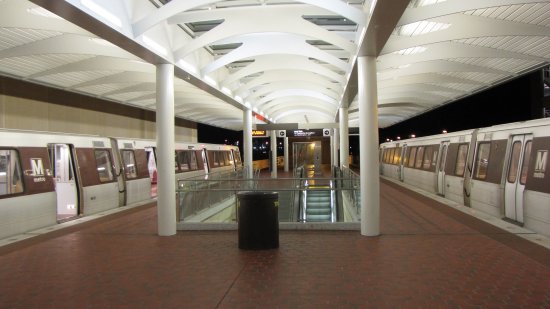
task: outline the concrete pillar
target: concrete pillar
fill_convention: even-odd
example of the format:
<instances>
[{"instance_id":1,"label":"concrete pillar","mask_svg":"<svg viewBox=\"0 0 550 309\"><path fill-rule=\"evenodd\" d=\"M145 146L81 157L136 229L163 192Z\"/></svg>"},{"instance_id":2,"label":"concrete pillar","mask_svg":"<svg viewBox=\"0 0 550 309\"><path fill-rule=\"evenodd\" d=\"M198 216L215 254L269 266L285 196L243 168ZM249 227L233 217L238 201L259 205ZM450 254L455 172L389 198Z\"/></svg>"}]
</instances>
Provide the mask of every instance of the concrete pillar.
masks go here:
<instances>
[{"instance_id":1,"label":"concrete pillar","mask_svg":"<svg viewBox=\"0 0 550 309\"><path fill-rule=\"evenodd\" d=\"M289 144L288 137L285 137L284 140L284 171L287 172L289 171Z\"/></svg>"},{"instance_id":2,"label":"concrete pillar","mask_svg":"<svg viewBox=\"0 0 550 309\"><path fill-rule=\"evenodd\" d=\"M348 117L348 108L343 107L339 109L339 115L340 137L340 167L344 166L349 167L349 140Z\"/></svg>"},{"instance_id":3,"label":"concrete pillar","mask_svg":"<svg viewBox=\"0 0 550 309\"><path fill-rule=\"evenodd\" d=\"M275 130L271 130L270 136L271 152L272 153L271 160L272 171L271 172L271 178L277 178L277 131Z\"/></svg>"},{"instance_id":4,"label":"concrete pillar","mask_svg":"<svg viewBox=\"0 0 550 309\"><path fill-rule=\"evenodd\" d=\"M360 164L361 168L360 179L361 205L361 234L367 236L376 236L380 234L379 224L380 192L378 151L378 109L377 86L376 63L376 57L360 57L357 59L358 69L358 82L359 122L360 132L359 136L360 146Z\"/></svg>"},{"instance_id":5,"label":"concrete pillar","mask_svg":"<svg viewBox=\"0 0 550 309\"><path fill-rule=\"evenodd\" d=\"M243 144L244 166L246 173L245 178L249 179L253 178L252 150L252 109L245 109L243 112Z\"/></svg>"},{"instance_id":6,"label":"concrete pillar","mask_svg":"<svg viewBox=\"0 0 550 309\"><path fill-rule=\"evenodd\" d=\"M176 234L176 195L175 172L174 168L175 164L175 154L174 95L174 66L171 64L159 64L156 68L156 139L157 171L157 201L158 223L158 235L163 236L170 236Z\"/></svg>"},{"instance_id":7,"label":"concrete pillar","mask_svg":"<svg viewBox=\"0 0 550 309\"><path fill-rule=\"evenodd\" d=\"M333 162L333 166L339 167L339 155L338 157L339 151L339 133L338 129L333 129L333 145L332 152Z\"/></svg>"}]
</instances>

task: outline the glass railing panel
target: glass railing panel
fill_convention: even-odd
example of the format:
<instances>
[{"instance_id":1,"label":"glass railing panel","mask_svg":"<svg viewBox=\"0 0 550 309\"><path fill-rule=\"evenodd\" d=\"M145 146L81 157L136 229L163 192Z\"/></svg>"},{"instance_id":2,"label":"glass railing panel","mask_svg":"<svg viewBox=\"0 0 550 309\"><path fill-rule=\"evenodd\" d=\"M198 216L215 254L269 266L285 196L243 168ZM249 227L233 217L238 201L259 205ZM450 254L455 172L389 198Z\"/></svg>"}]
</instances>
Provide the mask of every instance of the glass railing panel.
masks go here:
<instances>
[{"instance_id":1,"label":"glass railing panel","mask_svg":"<svg viewBox=\"0 0 550 309\"><path fill-rule=\"evenodd\" d=\"M342 169L332 178L313 177L303 178L263 178L243 179L244 171L232 172L224 172L180 180L178 184L178 220L182 222L234 222L238 200L235 195L240 191L270 191L279 193L279 222L304 222L306 217L305 212L307 205L306 197L308 193L330 190L331 212L331 222L355 222L359 220L360 201L359 184L359 175L348 169Z\"/></svg>"}]
</instances>

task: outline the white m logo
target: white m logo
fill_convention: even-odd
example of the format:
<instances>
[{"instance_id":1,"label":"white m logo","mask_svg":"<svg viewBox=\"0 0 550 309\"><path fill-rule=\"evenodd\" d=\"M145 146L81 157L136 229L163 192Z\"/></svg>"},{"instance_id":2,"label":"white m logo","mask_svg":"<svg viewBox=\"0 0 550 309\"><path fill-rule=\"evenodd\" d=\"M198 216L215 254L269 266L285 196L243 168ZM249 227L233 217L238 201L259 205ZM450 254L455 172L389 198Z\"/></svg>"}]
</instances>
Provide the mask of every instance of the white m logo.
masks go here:
<instances>
[{"instance_id":1,"label":"white m logo","mask_svg":"<svg viewBox=\"0 0 550 309\"><path fill-rule=\"evenodd\" d=\"M44 170L42 160L41 158L31 158L32 176L44 176Z\"/></svg>"},{"instance_id":2,"label":"white m logo","mask_svg":"<svg viewBox=\"0 0 550 309\"><path fill-rule=\"evenodd\" d=\"M545 173L547 158L548 151L546 150L539 150L537 153L536 164L535 162L535 167L534 171L537 173Z\"/></svg>"}]
</instances>

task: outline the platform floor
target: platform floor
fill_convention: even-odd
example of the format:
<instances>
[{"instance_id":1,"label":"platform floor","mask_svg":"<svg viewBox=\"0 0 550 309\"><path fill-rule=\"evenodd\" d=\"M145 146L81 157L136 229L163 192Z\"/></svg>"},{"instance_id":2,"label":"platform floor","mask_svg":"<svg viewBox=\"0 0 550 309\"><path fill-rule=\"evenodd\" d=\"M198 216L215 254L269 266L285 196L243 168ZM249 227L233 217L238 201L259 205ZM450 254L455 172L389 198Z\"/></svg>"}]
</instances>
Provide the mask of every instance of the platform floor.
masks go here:
<instances>
[{"instance_id":1,"label":"platform floor","mask_svg":"<svg viewBox=\"0 0 550 309\"><path fill-rule=\"evenodd\" d=\"M156 232L156 210L154 205L147 205L0 248L0 308L550 308L550 250L533 243L389 182L381 181L381 237L363 237L356 231L280 231L280 249L259 251L245 251L237 249L237 231L182 231L173 237L157 237Z\"/></svg>"}]
</instances>

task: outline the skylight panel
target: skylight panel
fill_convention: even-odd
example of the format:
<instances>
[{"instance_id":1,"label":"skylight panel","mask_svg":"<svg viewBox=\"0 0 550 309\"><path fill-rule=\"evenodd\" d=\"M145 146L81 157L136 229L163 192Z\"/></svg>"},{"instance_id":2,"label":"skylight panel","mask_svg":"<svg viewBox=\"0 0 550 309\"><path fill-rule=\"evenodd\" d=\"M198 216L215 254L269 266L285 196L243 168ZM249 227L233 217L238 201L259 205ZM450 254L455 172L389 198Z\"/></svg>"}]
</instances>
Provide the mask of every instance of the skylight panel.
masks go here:
<instances>
[{"instance_id":1,"label":"skylight panel","mask_svg":"<svg viewBox=\"0 0 550 309\"><path fill-rule=\"evenodd\" d=\"M409 5L409 7L414 8L427 6L443 2L448 1L446 0L412 0Z\"/></svg>"},{"instance_id":2,"label":"skylight panel","mask_svg":"<svg viewBox=\"0 0 550 309\"><path fill-rule=\"evenodd\" d=\"M397 28L394 32L395 35L402 36L406 36L411 37L425 34L443 30L448 29L452 24L441 23L429 21L420 21L413 23L404 25Z\"/></svg>"},{"instance_id":3,"label":"skylight panel","mask_svg":"<svg viewBox=\"0 0 550 309\"><path fill-rule=\"evenodd\" d=\"M394 54L405 55L403 56L418 54L423 52L427 50L427 48L422 46L418 46L414 47L403 49L392 53Z\"/></svg>"}]
</instances>

